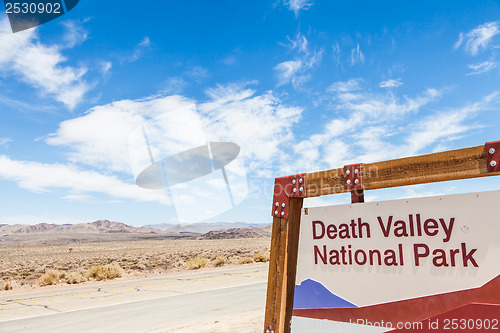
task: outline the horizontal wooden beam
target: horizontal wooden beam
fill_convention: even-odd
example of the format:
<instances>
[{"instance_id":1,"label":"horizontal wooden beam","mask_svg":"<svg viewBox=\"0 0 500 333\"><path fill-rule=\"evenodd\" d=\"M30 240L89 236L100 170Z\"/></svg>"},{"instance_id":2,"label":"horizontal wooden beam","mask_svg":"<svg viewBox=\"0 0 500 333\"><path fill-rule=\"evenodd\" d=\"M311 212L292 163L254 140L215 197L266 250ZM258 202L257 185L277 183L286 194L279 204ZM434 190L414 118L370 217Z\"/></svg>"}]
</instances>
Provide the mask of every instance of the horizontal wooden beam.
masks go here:
<instances>
[{"instance_id":1,"label":"horizontal wooden beam","mask_svg":"<svg viewBox=\"0 0 500 333\"><path fill-rule=\"evenodd\" d=\"M411 157L373 163L363 164L361 168L363 189L369 190L436 182L499 175L500 172L488 172L485 145ZM343 167L319 172L309 173L305 175L306 197L313 197L338 193L350 192L344 188L344 182Z\"/></svg>"}]
</instances>

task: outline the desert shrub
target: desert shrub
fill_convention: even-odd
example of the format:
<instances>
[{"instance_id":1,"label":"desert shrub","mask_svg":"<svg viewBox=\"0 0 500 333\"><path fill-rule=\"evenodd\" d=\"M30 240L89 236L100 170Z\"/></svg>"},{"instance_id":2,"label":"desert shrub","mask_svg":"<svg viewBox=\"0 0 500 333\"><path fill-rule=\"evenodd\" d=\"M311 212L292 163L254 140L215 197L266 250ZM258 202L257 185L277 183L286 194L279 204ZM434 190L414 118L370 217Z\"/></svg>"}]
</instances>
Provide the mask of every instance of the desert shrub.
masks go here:
<instances>
[{"instance_id":1,"label":"desert shrub","mask_svg":"<svg viewBox=\"0 0 500 333\"><path fill-rule=\"evenodd\" d=\"M227 259L225 257L219 256L215 258L212 262L212 263L215 267L219 267L224 265L226 263Z\"/></svg>"},{"instance_id":2,"label":"desert shrub","mask_svg":"<svg viewBox=\"0 0 500 333\"><path fill-rule=\"evenodd\" d=\"M202 268L206 266L208 262L209 261L205 258L201 257L195 257L197 258L192 258L186 261L185 266L187 268L191 270Z\"/></svg>"},{"instance_id":3,"label":"desert shrub","mask_svg":"<svg viewBox=\"0 0 500 333\"><path fill-rule=\"evenodd\" d=\"M238 261L239 264L248 264L253 262L253 258L251 257L242 257L244 258L240 258Z\"/></svg>"},{"instance_id":4,"label":"desert shrub","mask_svg":"<svg viewBox=\"0 0 500 333\"><path fill-rule=\"evenodd\" d=\"M266 254L262 253L258 253L256 254L255 254L254 258L253 258L255 262L267 262L269 260Z\"/></svg>"},{"instance_id":5,"label":"desert shrub","mask_svg":"<svg viewBox=\"0 0 500 333\"><path fill-rule=\"evenodd\" d=\"M123 275L123 269L117 265L110 264L106 265L97 265L90 268L86 274L87 279L93 279L99 281L104 280L108 280L118 278Z\"/></svg>"},{"instance_id":6,"label":"desert shrub","mask_svg":"<svg viewBox=\"0 0 500 333\"><path fill-rule=\"evenodd\" d=\"M64 277L64 273L61 272L56 270L50 270L46 272L38 279L38 284L41 286L54 285L60 282L63 277Z\"/></svg>"},{"instance_id":7,"label":"desert shrub","mask_svg":"<svg viewBox=\"0 0 500 333\"><path fill-rule=\"evenodd\" d=\"M81 274L75 272L71 272L66 274L65 273L64 280L67 284L77 284L82 283L86 281L86 278Z\"/></svg>"},{"instance_id":8,"label":"desert shrub","mask_svg":"<svg viewBox=\"0 0 500 333\"><path fill-rule=\"evenodd\" d=\"M5 282L0 281L0 290L6 290L4 291L12 290L13 288L11 284L12 283L10 283L6 281L3 281Z\"/></svg>"}]
</instances>

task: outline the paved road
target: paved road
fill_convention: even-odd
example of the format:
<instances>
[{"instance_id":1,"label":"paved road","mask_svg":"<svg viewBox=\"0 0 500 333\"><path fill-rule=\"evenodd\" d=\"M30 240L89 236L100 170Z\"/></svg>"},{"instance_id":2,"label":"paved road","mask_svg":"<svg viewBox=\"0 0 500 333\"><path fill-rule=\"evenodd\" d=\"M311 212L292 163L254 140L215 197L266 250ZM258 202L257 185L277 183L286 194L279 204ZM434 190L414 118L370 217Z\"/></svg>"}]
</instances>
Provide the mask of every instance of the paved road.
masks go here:
<instances>
[{"instance_id":1,"label":"paved road","mask_svg":"<svg viewBox=\"0 0 500 333\"><path fill-rule=\"evenodd\" d=\"M159 332L163 329L197 321L211 320L220 316L225 316L263 308L265 304L267 273L267 265L260 265L241 268L212 270L203 272L169 276L163 278L96 284L89 286L39 291L35 293L0 296L0 333L21 332L48 332L52 333L65 332L143 332L154 331Z\"/></svg>"}]
</instances>

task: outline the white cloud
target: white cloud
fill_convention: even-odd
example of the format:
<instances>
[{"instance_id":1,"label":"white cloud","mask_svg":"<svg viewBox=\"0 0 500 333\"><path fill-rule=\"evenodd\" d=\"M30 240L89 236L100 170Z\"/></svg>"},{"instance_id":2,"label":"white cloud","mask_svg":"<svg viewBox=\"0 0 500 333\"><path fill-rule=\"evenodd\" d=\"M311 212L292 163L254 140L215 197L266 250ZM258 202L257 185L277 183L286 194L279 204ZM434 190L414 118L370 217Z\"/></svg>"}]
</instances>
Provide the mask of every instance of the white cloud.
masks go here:
<instances>
[{"instance_id":1,"label":"white cloud","mask_svg":"<svg viewBox=\"0 0 500 333\"><path fill-rule=\"evenodd\" d=\"M297 49L298 50L302 52L302 53L309 54L308 43L308 39L299 32L293 40L288 36L287 37L290 43L290 48L293 50Z\"/></svg>"},{"instance_id":2,"label":"white cloud","mask_svg":"<svg viewBox=\"0 0 500 333\"><path fill-rule=\"evenodd\" d=\"M404 139L397 143L393 140L387 140L393 135L398 133L391 133L388 126L380 126L370 127L361 132L361 140L357 143L361 151L359 159L363 161L370 162L416 155L434 145L440 146L443 143L452 141L458 139L478 126L470 121L478 112L492 110L492 107L500 102L499 93L494 93L484 97L478 102L469 104L463 107L444 111L437 112L426 117L419 122L406 124L395 132L404 133Z\"/></svg>"},{"instance_id":3,"label":"white cloud","mask_svg":"<svg viewBox=\"0 0 500 333\"><path fill-rule=\"evenodd\" d=\"M69 150L68 157L71 162L84 164L109 172L132 173L129 158L129 135L144 121L169 112L175 112L178 116L193 114L198 106L200 120L204 125L206 140L234 142L239 145L250 162L251 169L276 161L281 153L281 146L293 140L292 127L300 118L303 109L283 106L280 100L270 92L257 96L253 90L236 85L229 85L206 90L210 100L197 106L194 101L178 96L163 97L159 96L136 100L124 100L92 108L83 116L62 122L57 131L46 140L47 144L65 147ZM196 133L189 133L182 128L174 129L168 133L164 133L166 149L174 151L179 139L193 137Z\"/></svg>"},{"instance_id":4,"label":"white cloud","mask_svg":"<svg viewBox=\"0 0 500 333\"><path fill-rule=\"evenodd\" d=\"M341 51L340 46L337 42L334 44L332 44L333 58L333 59L337 66L339 66L341 63Z\"/></svg>"},{"instance_id":5,"label":"white cloud","mask_svg":"<svg viewBox=\"0 0 500 333\"><path fill-rule=\"evenodd\" d=\"M359 79L356 79L345 82L337 82L332 85L330 89L336 93L335 97L337 103L336 107L341 110L350 110L362 117L368 117L382 121L388 117L391 118L418 110L422 106L439 97L440 92L434 89L428 89L424 91L422 95L412 98L404 96L401 100L392 94L375 94L364 91L360 85L363 81Z\"/></svg>"},{"instance_id":6,"label":"white cloud","mask_svg":"<svg viewBox=\"0 0 500 333\"><path fill-rule=\"evenodd\" d=\"M71 48L75 46L80 45L88 39L88 33L83 27L80 22L71 20L67 20L62 23L65 27L66 31L63 37L66 43L66 47Z\"/></svg>"},{"instance_id":7,"label":"white cloud","mask_svg":"<svg viewBox=\"0 0 500 333\"><path fill-rule=\"evenodd\" d=\"M59 164L50 164L28 161L21 161L13 160L4 155L0 155L0 178L16 182L20 188L23 188L33 192L47 192L53 189L63 189L71 191L71 195L85 195L93 193L99 193L108 195L115 198L130 199L143 202L149 201L169 205L170 200L163 191L157 191L145 190L133 184L124 183L115 176L104 175L93 171L85 171L71 165Z\"/></svg>"},{"instance_id":8,"label":"white cloud","mask_svg":"<svg viewBox=\"0 0 500 333\"><path fill-rule=\"evenodd\" d=\"M312 1L306 0L284 0L284 5L288 6L289 10L294 11L295 15L297 16L300 11L309 9L314 4Z\"/></svg>"},{"instance_id":9,"label":"white cloud","mask_svg":"<svg viewBox=\"0 0 500 333\"><path fill-rule=\"evenodd\" d=\"M332 105L340 113L347 116L333 119L325 124L323 131L297 143L294 147L295 153L305 161L321 161L320 165L309 165L307 172L331 167L338 167L349 163L377 161L395 152L392 146L384 140L388 135L392 135L392 125L400 121L404 124L405 117L415 113L424 106L440 97L440 92L434 89L427 89L422 94L412 98L405 96L398 98L393 94L389 93L378 94L370 93L364 90L362 79L350 79L352 80L335 82L327 91L334 93ZM356 160L352 160L352 156L357 156Z\"/></svg>"},{"instance_id":10,"label":"white cloud","mask_svg":"<svg viewBox=\"0 0 500 333\"><path fill-rule=\"evenodd\" d=\"M329 91L343 93L360 90L361 88L361 84L363 83L363 79L359 78L355 79L351 79L348 81L338 81L333 83L328 89Z\"/></svg>"},{"instance_id":11,"label":"white cloud","mask_svg":"<svg viewBox=\"0 0 500 333\"><path fill-rule=\"evenodd\" d=\"M274 70L278 72L279 82L278 86L284 85L292 82L299 72L301 71L303 64L301 60L297 60L293 61L286 61L279 64L275 66Z\"/></svg>"},{"instance_id":12,"label":"white cloud","mask_svg":"<svg viewBox=\"0 0 500 333\"><path fill-rule=\"evenodd\" d=\"M287 107L282 105L280 100L270 92L260 95L255 95L255 91L238 86L220 86L215 89L209 89L207 92L212 101L199 105L200 115L207 131L207 139L215 138L219 140L233 142L239 145L250 163L246 166L252 171L269 165L284 155L283 146L293 141L292 127L298 122L301 116L302 109L295 107Z\"/></svg>"},{"instance_id":13,"label":"white cloud","mask_svg":"<svg viewBox=\"0 0 500 333\"><path fill-rule=\"evenodd\" d=\"M409 155L413 154L441 140L452 140L478 126L470 122L470 118L480 112L491 110L494 105L498 105L500 101L500 92L495 92L484 97L478 102L472 103L460 108L445 112L442 112L432 115L413 127L412 133L407 137L406 142L407 150Z\"/></svg>"},{"instance_id":14,"label":"white cloud","mask_svg":"<svg viewBox=\"0 0 500 333\"><path fill-rule=\"evenodd\" d=\"M11 138L7 138L3 137L5 138L0 138L0 146L5 145L13 141Z\"/></svg>"},{"instance_id":15,"label":"white cloud","mask_svg":"<svg viewBox=\"0 0 500 333\"><path fill-rule=\"evenodd\" d=\"M304 171L315 171L323 169L340 167L347 164L356 163L367 163L415 155L439 149L451 141L461 138L480 126L473 122L473 118L481 112L496 110L500 104L500 92L495 92L486 96L474 103L469 103L462 107L445 110L438 110L416 122L409 120L409 116L439 98L439 92L433 89L427 89L422 95L412 98L406 97L403 101L387 99L384 95L371 95L359 90L356 94L357 98L349 99L349 104L339 101L338 108L346 111L347 117L334 119L325 125L323 132L313 135L294 146L295 153L300 156L302 161L320 161L312 165L307 165ZM396 111L401 108L404 112Z\"/></svg>"},{"instance_id":16,"label":"white cloud","mask_svg":"<svg viewBox=\"0 0 500 333\"><path fill-rule=\"evenodd\" d=\"M200 66L196 66L192 68L186 73L190 76L195 79L196 82L200 83L206 78L209 76L208 71L206 68Z\"/></svg>"},{"instance_id":17,"label":"white cloud","mask_svg":"<svg viewBox=\"0 0 500 333\"><path fill-rule=\"evenodd\" d=\"M105 75L108 74L112 67L112 63L108 61L103 61L100 65L100 70L101 74Z\"/></svg>"},{"instance_id":18,"label":"white cloud","mask_svg":"<svg viewBox=\"0 0 500 333\"><path fill-rule=\"evenodd\" d=\"M142 41L138 44L138 46L145 47L151 46L150 45L150 40L148 36L145 36Z\"/></svg>"},{"instance_id":19,"label":"white cloud","mask_svg":"<svg viewBox=\"0 0 500 333\"><path fill-rule=\"evenodd\" d=\"M3 69L2 74L11 74L18 77L23 81L40 90L42 93L50 95L70 108L74 108L82 99L84 94L90 89L90 86L83 78L87 71L85 67L76 68L62 65L67 59L62 55L61 51L68 46L56 45L46 46L39 41L36 33L37 29L31 29L12 34L7 19L0 19L0 65ZM74 31L70 40L68 43L74 45L78 39L77 32Z\"/></svg>"},{"instance_id":20,"label":"white cloud","mask_svg":"<svg viewBox=\"0 0 500 333\"><path fill-rule=\"evenodd\" d=\"M62 197L62 198L68 201L86 201L92 198L92 196L87 194L69 194Z\"/></svg>"},{"instance_id":21,"label":"white cloud","mask_svg":"<svg viewBox=\"0 0 500 333\"><path fill-rule=\"evenodd\" d=\"M282 62L275 66L274 69L277 73L278 77L278 87L284 85L291 83L295 89L301 88L305 83L311 79L311 74L308 72L314 67L321 62L323 53L323 49L318 52L314 51L311 55L308 51L306 55L298 59Z\"/></svg>"},{"instance_id":22,"label":"white cloud","mask_svg":"<svg viewBox=\"0 0 500 333\"><path fill-rule=\"evenodd\" d=\"M465 43L464 48L468 53L472 55L477 55L481 50L485 50L495 36L500 33L499 22L497 21L483 24L472 30L466 34L460 34L459 39L453 48L457 49Z\"/></svg>"},{"instance_id":23,"label":"white cloud","mask_svg":"<svg viewBox=\"0 0 500 333\"><path fill-rule=\"evenodd\" d=\"M464 39L464 34L462 33L459 34L459 38L458 40L454 45L454 49L458 49L462 44Z\"/></svg>"},{"instance_id":24,"label":"white cloud","mask_svg":"<svg viewBox=\"0 0 500 333\"><path fill-rule=\"evenodd\" d=\"M400 86L404 84L403 83L400 78L396 79L391 79L384 81L380 82L379 87L384 88L395 88Z\"/></svg>"},{"instance_id":25,"label":"white cloud","mask_svg":"<svg viewBox=\"0 0 500 333\"><path fill-rule=\"evenodd\" d=\"M364 63L365 61L365 57L362 51L361 51L359 43L357 43L356 48L352 48L351 51L351 65L354 65L358 63Z\"/></svg>"},{"instance_id":26,"label":"white cloud","mask_svg":"<svg viewBox=\"0 0 500 333\"><path fill-rule=\"evenodd\" d=\"M468 69L469 67L473 71L465 75L474 75L484 73L489 71L498 67L498 63L492 60L488 60L490 61L486 61L476 64L472 64L468 65Z\"/></svg>"},{"instance_id":27,"label":"white cloud","mask_svg":"<svg viewBox=\"0 0 500 333\"><path fill-rule=\"evenodd\" d=\"M194 103L179 96L162 97L158 96L136 100L124 100L92 108L83 116L65 121L61 123L56 133L52 134L46 141L51 145L65 146L70 149L69 160L75 163L83 163L96 168L117 172L131 173L128 145L129 135L146 120L158 115L176 110L195 109ZM168 133L172 135L182 137L186 133Z\"/></svg>"},{"instance_id":28,"label":"white cloud","mask_svg":"<svg viewBox=\"0 0 500 333\"><path fill-rule=\"evenodd\" d=\"M404 190L405 190L405 194L400 197L399 199L403 199L416 198L422 197L437 196L444 195L444 193L427 190L426 191L426 187L429 185L427 184L417 184L419 185L414 185L405 187Z\"/></svg>"},{"instance_id":29,"label":"white cloud","mask_svg":"<svg viewBox=\"0 0 500 333\"><path fill-rule=\"evenodd\" d=\"M307 38L299 32L293 40L287 36L289 43L285 44L280 44L287 47L292 51L296 51L296 56L294 60L285 61L278 64L274 67L274 69L278 77L278 87L284 85L291 83L295 89L300 88L311 79L310 70L320 63L323 55L324 49L312 51L309 50L309 44Z\"/></svg>"},{"instance_id":30,"label":"white cloud","mask_svg":"<svg viewBox=\"0 0 500 333\"><path fill-rule=\"evenodd\" d=\"M238 63L236 56L232 55L230 55L226 57L222 60L222 63L228 66L233 65Z\"/></svg>"},{"instance_id":31,"label":"white cloud","mask_svg":"<svg viewBox=\"0 0 500 333\"><path fill-rule=\"evenodd\" d=\"M134 50L131 56L127 57L126 57L122 60L133 62L138 60L143 56L147 49L149 49L151 45L151 42L148 36L145 36L137 45Z\"/></svg>"},{"instance_id":32,"label":"white cloud","mask_svg":"<svg viewBox=\"0 0 500 333\"><path fill-rule=\"evenodd\" d=\"M163 88L162 91L163 92L168 95L173 94L180 94L183 92L185 88L188 84L182 77L177 76L175 77L171 77L166 80Z\"/></svg>"}]
</instances>

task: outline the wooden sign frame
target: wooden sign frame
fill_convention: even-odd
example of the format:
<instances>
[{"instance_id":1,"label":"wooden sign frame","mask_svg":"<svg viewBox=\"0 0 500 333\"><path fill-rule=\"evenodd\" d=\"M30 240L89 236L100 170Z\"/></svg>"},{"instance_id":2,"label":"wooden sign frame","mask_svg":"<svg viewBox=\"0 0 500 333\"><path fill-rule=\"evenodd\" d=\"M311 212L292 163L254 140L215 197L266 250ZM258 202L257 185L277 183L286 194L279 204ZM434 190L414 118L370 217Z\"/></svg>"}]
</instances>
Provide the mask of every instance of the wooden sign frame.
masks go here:
<instances>
[{"instance_id":1,"label":"wooden sign frame","mask_svg":"<svg viewBox=\"0 0 500 333\"><path fill-rule=\"evenodd\" d=\"M305 174L276 178L275 185L275 198L273 198L273 221L270 260L266 305L264 333L290 333L291 327L297 265L301 210L304 198L341 193L351 192L352 203L363 202L363 190L369 190L428 183L500 175L500 140L479 146L380 162L347 166L340 168ZM354 185L352 169L359 177ZM283 184L291 183L288 193Z\"/></svg>"}]
</instances>

